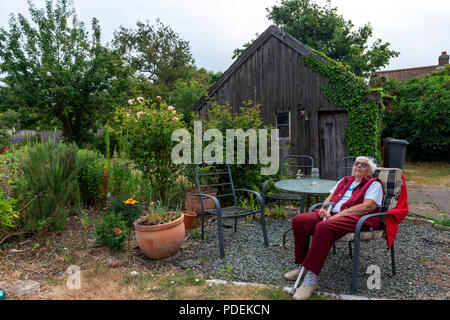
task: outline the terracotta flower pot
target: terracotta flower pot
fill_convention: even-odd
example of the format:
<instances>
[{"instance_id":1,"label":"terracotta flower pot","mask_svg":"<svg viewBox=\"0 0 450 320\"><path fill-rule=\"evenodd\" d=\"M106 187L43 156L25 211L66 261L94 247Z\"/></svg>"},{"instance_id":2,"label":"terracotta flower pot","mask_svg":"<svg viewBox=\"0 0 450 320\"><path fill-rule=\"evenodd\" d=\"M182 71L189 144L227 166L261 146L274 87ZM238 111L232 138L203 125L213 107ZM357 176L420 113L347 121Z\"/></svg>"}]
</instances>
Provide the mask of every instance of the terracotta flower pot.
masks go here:
<instances>
[{"instance_id":1,"label":"terracotta flower pot","mask_svg":"<svg viewBox=\"0 0 450 320\"><path fill-rule=\"evenodd\" d=\"M186 210L182 210L181 212L183 213L184 217L184 221L185 229L188 230L192 229L195 219L197 215L194 211Z\"/></svg>"},{"instance_id":2,"label":"terracotta flower pot","mask_svg":"<svg viewBox=\"0 0 450 320\"><path fill-rule=\"evenodd\" d=\"M200 197L195 195L199 191L196 189L190 189L185 191L185 206L186 210L194 211L197 215L201 215L201 206ZM203 199L203 206L204 210L212 209L216 208L213 200L209 198L205 199ZM203 191L203 193L215 196L217 195L217 190L211 190L207 191Z\"/></svg>"},{"instance_id":3,"label":"terracotta flower pot","mask_svg":"<svg viewBox=\"0 0 450 320\"><path fill-rule=\"evenodd\" d=\"M141 250L147 257L154 259L160 259L167 258L176 254L179 250L184 241L185 235L184 214L181 214L181 217L168 223L157 225L146 225L141 223L145 221L145 217L141 217L134 222L134 226L136 234L136 239Z\"/></svg>"}]
</instances>

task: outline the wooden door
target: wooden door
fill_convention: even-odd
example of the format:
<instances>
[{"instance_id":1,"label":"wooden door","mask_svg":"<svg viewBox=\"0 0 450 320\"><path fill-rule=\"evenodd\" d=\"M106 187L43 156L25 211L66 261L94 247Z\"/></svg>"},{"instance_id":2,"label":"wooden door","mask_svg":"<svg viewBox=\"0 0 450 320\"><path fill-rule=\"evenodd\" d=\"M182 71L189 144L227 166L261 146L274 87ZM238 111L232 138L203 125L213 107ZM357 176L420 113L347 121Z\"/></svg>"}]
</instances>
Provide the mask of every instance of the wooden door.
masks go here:
<instances>
[{"instance_id":1,"label":"wooden door","mask_svg":"<svg viewBox=\"0 0 450 320\"><path fill-rule=\"evenodd\" d=\"M338 179L338 168L340 159L347 155L347 150L342 141L343 134L348 125L346 112L334 111L328 111L326 112L319 112L318 122L319 121L318 129L319 139L319 162L318 166L321 179L330 179L334 180Z\"/></svg>"}]
</instances>

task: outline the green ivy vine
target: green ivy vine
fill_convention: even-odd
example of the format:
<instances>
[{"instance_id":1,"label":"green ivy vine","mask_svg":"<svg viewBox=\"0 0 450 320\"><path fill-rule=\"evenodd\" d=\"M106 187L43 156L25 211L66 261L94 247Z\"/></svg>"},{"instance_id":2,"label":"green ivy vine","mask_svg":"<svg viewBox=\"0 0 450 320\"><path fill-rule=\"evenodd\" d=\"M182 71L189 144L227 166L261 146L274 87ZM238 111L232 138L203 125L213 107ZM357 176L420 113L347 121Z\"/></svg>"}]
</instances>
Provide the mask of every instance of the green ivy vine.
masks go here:
<instances>
[{"instance_id":1,"label":"green ivy vine","mask_svg":"<svg viewBox=\"0 0 450 320\"><path fill-rule=\"evenodd\" d=\"M366 84L362 78L356 76L351 72L349 67L328 57L323 53L313 49L313 51L328 61L328 65L324 64L311 54L307 57L302 58L304 64L328 78L328 88L321 86L322 91L329 101L337 106L344 107L348 115L348 126L342 138L344 144L348 149L349 155L362 155L374 157L381 164L381 154L380 149L383 107L380 101L372 100L367 100L366 94L371 91L380 91L380 88L374 89L367 88Z\"/></svg>"}]
</instances>

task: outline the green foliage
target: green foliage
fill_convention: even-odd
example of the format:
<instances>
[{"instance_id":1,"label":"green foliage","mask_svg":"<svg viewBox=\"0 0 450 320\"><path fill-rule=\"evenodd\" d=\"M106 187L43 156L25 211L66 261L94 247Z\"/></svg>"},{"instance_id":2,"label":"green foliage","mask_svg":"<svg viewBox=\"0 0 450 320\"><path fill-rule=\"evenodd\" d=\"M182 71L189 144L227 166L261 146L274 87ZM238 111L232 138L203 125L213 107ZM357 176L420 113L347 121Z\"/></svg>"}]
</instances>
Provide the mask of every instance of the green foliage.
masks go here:
<instances>
[{"instance_id":1,"label":"green foliage","mask_svg":"<svg viewBox=\"0 0 450 320\"><path fill-rule=\"evenodd\" d=\"M15 201L15 199L12 199L8 200L3 194L3 192L0 188L0 235L5 232L9 229L16 227L17 220L19 216L18 211L17 213L14 209Z\"/></svg>"},{"instance_id":2,"label":"green foliage","mask_svg":"<svg viewBox=\"0 0 450 320\"><path fill-rule=\"evenodd\" d=\"M113 194L132 195L137 193L139 189L140 180L141 174L135 170L132 169L132 164L130 161L113 158L111 169L109 175L109 183L108 190Z\"/></svg>"},{"instance_id":3,"label":"green foliage","mask_svg":"<svg viewBox=\"0 0 450 320\"><path fill-rule=\"evenodd\" d=\"M158 20L156 20L156 24L152 25L148 22L145 23L138 21L136 29L129 29L122 26L114 34L113 44L125 58L133 69L138 73L140 77L149 80L154 83L161 84L172 87L177 79L188 79L191 70L194 68L193 63L194 61L190 52L189 43L181 39L179 35L170 28Z\"/></svg>"},{"instance_id":4,"label":"green foliage","mask_svg":"<svg viewBox=\"0 0 450 320\"><path fill-rule=\"evenodd\" d=\"M17 194L24 220L24 228L31 231L57 231L62 229L65 225L70 207L77 195L77 180L78 174L77 161L77 149L76 145L69 145L59 144L55 146L51 143L39 143L30 147L26 147L21 159L23 175L17 180Z\"/></svg>"},{"instance_id":5,"label":"green foliage","mask_svg":"<svg viewBox=\"0 0 450 320\"><path fill-rule=\"evenodd\" d=\"M78 151L77 158L77 166L79 169L78 178L78 182L82 204L88 206L94 205L97 206L101 205L104 201L103 186L104 174L105 160L100 152L86 149L82 149Z\"/></svg>"},{"instance_id":6,"label":"green foliage","mask_svg":"<svg viewBox=\"0 0 450 320\"><path fill-rule=\"evenodd\" d=\"M92 19L92 37L86 32L84 24L78 20L73 6L66 0L58 0L54 6L53 0L46 0L46 9L36 9L30 1L30 22L23 14L11 15L9 32L0 27L0 74L6 74L0 80L1 84L0 89L0 110L12 109L20 113L21 117L27 117L31 114L47 125L56 125L62 127L67 140L83 144L93 136L89 129L95 129L98 124L108 116L118 102L123 100L123 95L129 84L131 70L124 65L119 54L102 46L100 39L100 27L97 19Z\"/></svg>"},{"instance_id":7,"label":"green foliage","mask_svg":"<svg viewBox=\"0 0 450 320\"><path fill-rule=\"evenodd\" d=\"M189 82L179 81L176 82L173 90L172 90L168 99L168 103L172 105L176 105L178 110L182 112L184 121L189 124L193 118L192 113L192 109L195 104L206 92L207 87L202 83L194 80Z\"/></svg>"},{"instance_id":8,"label":"green foliage","mask_svg":"<svg viewBox=\"0 0 450 320\"><path fill-rule=\"evenodd\" d=\"M142 216L143 207L138 201L134 204L127 204L125 203L129 197L119 194L112 194L109 202L108 209L107 207L108 212L112 212L122 220L126 222L128 227L130 228L133 226L133 222L137 219Z\"/></svg>"},{"instance_id":9,"label":"green foliage","mask_svg":"<svg viewBox=\"0 0 450 320\"><path fill-rule=\"evenodd\" d=\"M412 160L435 161L449 161L450 155L450 65L446 65L442 70L434 72L423 77L415 77L403 83L394 78L388 81L384 79L372 79L372 86L381 87L386 92L385 101L386 108L383 117L383 137L390 137L409 141L407 154Z\"/></svg>"},{"instance_id":10,"label":"green foliage","mask_svg":"<svg viewBox=\"0 0 450 320\"><path fill-rule=\"evenodd\" d=\"M285 31L299 40L303 43L317 50L325 53L326 55L351 67L352 72L359 76L368 77L375 71L388 64L390 59L399 55L399 52L389 49L389 43L383 43L381 39L374 40L369 49L368 42L374 32L372 26L368 23L356 30L351 20L347 20L337 12L337 8L331 6L330 0L322 7L317 4L315 0L281 0L279 4L266 9L268 13L267 18ZM243 50L234 52L239 55ZM247 43L244 47L248 47L251 44Z\"/></svg>"},{"instance_id":11,"label":"green foliage","mask_svg":"<svg viewBox=\"0 0 450 320\"><path fill-rule=\"evenodd\" d=\"M145 222L149 225L156 225L168 223L177 219L181 217L181 211L179 206L174 210L170 210L159 201L155 202L151 202L145 217Z\"/></svg>"},{"instance_id":12,"label":"green foliage","mask_svg":"<svg viewBox=\"0 0 450 320\"><path fill-rule=\"evenodd\" d=\"M343 142L348 148L348 155L365 155L373 157L381 164L380 144L381 140L382 112L380 101L374 100L370 100L366 101L366 94L369 92L363 79L355 76L351 71L349 67L328 57L325 54L315 51L329 62L324 64L311 55L302 59L304 63L315 71L320 73L327 77L328 81L328 89L324 86L320 87L329 101L337 106L344 107L347 112L348 125L343 137Z\"/></svg>"},{"instance_id":13,"label":"green foliage","mask_svg":"<svg viewBox=\"0 0 450 320\"><path fill-rule=\"evenodd\" d=\"M257 129L271 129L263 123L260 111L260 105L253 104L253 101L248 101L240 108L240 112L233 113L232 108L228 105L219 105L214 102L211 106L207 119L204 119L204 130L212 128L219 129L226 138L226 129L241 129L245 132L249 129L255 129L258 133ZM249 164L247 155L245 164L236 164L237 156L237 142L234 145L235 164L230 165L234 184L237 188L241 188L259 191L264 181L270 177L261 175L261 168L263 165L259 162L256 164ZM246 145L245 149L248 155L249 139L247 136L245 141ZM226 148L224 148L223 160L226 161ZM229 178L221 175L221 179L227 179ZM267 138L270 139L270 134Z\"/></svg>"},{"instance_id":14,"label":"green foliage","mask_svg":"<svg viewBox=\"0 0 450 320\"><path fill-rule=\"evenodd\" d=\"M140 98L137 102L132 99L128 102L132 103L129 108L125 108L119 109L117 114L116 119L123 129L122 134L126 140L127 152L143 175L149 182L151 186L151 199L154 201L161 201L164 205L169 207L174 205L177 200L175 196L174 191L178 184L177 179L179 175L180 166L173 163L171 156L172 149L177 143L171 139L173 132L177 129L181 129L186 127L181 115L177 112L173 106L169 106L164 102L154 102Z\"/></svg>"},{"instance_id":15,"label":"green foliage","mask_svg":"<svg viewBox=\"0 0 450 320\"><path fill-rule=\"evenodd\" d=\"M18 163L15 159L13 153L9 153L7 149L4 154L0 154L0 234L18 226L20 221L19 211L17 213L17 200L13 190L18 178L20 174L20 168Z\"/></svg>"},{"instance_id":16,"label":"green foliage","mask_svg":"<svg viewBox=\"0 0 450 320\"><path fill-rule=\"evenodd\" d=\"M96 227L96 232L97 238L96 243L110 247L112 252L117 252L122 250L126 241L129 230L127 226L127 222L113 212L109 212L102 216L102 223Z\"/></svg>"}]
</instances>

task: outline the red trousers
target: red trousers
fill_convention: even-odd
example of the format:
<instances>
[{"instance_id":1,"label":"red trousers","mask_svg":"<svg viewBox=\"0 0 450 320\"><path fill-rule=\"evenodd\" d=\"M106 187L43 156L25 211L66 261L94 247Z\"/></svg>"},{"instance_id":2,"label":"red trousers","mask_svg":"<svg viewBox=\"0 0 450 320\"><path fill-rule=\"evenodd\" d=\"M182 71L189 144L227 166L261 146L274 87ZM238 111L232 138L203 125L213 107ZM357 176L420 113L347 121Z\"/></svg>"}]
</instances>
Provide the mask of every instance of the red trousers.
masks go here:
<instances>
[{"instance_id":1,"label":"red trousers","mask_svg":"<svg viewBox=\"0 0 450 320\"><path fill-rule=\"evenodd\" d=\"M292 221L292 229L294 237L295 251L295 263L300 264L307 269L313 272L314 274L319 275L334 241L340 238L350 232L354 232L358 219L348 216L344 216L334 219L324 221L319 217L317 211L298 214ZM310 247L310 236L313 235ZM363 226L362 230L367 230L368 228Z\"/></svg>"}]
</instances>

